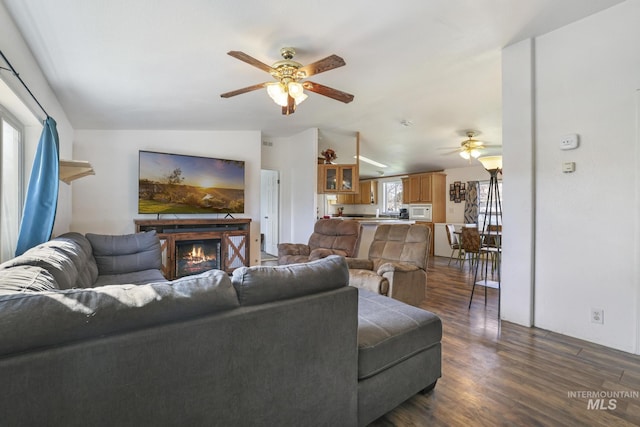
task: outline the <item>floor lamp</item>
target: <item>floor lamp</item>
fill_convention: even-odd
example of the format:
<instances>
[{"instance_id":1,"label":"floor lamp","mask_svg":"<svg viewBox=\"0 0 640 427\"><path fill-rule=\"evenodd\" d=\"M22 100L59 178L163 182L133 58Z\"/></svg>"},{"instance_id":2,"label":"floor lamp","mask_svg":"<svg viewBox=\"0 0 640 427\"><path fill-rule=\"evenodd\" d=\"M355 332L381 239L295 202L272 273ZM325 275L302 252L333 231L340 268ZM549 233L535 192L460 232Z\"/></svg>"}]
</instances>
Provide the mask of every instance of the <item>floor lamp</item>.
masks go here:
<instances>
[{"instance_id":1,"label":"floor lamp","mask_svg":"<svg viewBox=\"0 0 640 427\"><path fill-rule=\"evenodd\" d=\"M478 158L484 167L490 174L490 178L486 209L482 226L479 231L484 241L491 241L495 242L495 246L489 247L481 245L481 251L494 254L495 258L495 269L497 273L497 281L488 281L488 260L484 264L484 279L478 280L478 271L480 263L476 262L476 267L474 275L472 291L469 304L470 309L476 285L485 286L485 306L487 299L487 287L493 287L498 289L498 317L500 317L501 271L501 226L502 210L498 178L497 177L498 173L502 174L502 156L488 156ZM491 219L495 214L496 220L496 227L491 227Z\"/></svg>"}]
</instances>

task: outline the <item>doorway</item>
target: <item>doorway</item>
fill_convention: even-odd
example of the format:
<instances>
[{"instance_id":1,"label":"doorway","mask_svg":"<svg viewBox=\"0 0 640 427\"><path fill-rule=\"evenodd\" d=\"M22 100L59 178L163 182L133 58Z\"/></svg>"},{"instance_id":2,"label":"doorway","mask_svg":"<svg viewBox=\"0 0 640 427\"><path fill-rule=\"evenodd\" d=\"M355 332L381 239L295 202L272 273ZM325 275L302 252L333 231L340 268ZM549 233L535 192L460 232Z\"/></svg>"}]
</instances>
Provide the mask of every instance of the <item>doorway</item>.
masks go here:
<instances>
[{"instance_id":1,"label":"doorway","mask_svg":"<svg viewBox=\"0 0 640 427\"><path fill-rule=\"evenodd\" d=\"M278 252L277 247L279 240L279 171L273 170L261 170L261 204L260 213L261 251L263 256L266 255L276 258Z\"/></svg>"}]
</instances>

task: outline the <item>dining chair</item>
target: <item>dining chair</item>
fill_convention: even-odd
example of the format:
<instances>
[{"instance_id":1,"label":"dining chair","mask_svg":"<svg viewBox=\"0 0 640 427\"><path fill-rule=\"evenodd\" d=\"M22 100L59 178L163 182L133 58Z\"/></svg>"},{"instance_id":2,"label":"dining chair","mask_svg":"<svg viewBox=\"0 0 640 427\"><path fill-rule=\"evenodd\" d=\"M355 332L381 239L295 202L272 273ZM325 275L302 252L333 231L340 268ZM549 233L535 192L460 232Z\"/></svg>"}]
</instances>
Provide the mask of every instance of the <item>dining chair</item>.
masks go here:
<instances>
[{"instance_id":1,"label":"dining chair","mask_svg":"<svg viewBox=\"0 0 640 427\"><path fill-rule=\"evenodd\" d=\"M481 239L480 234L477 228L467 227L463 227L461 230L461 235L460 242L465 258L462 260L469 258L471 267L472 266L479 261L481 250Z\"/></svg>"},{"instance_id":2,"label":"dining chair","mask_svg":"<svg viewBox=\"0 0 640 427\"><path fill-rule=\"evenodd\" d=\"M465 255L460 242L458 238L457 234L455 234L455 228L453 224L445 224L447 235L449 245L452 250L449 261L448 266L453 258L455 251L458 251L457 260L458 263L461 267Z\"/></svg>"},{"instance_id":3,"label":"dining chair","mask_svg":"<svg viewBox=\"0 0 640 427\"><path fill-rule=\"evenodd\" d=\"M489 263L489 256L492 262L491 269L491 275L489 275L488 268L488 264L481 265L477 263L473 279L473 285L469 302L469 308L471 308L476 285L484 286L485 306L487 302L487 287L497 288L498 294L498 318L500 315L501 282L501 273L500 269L501 257L501 236L502 226L498 225L489 225L484 233L482 233L482 241L480 249L480 254L485 263Z\"/></svg>"},{"instance_id":4,"label":"dining chair","mask_svg":"<svg viewBox=\"0 0 640 427\"><path fill-rule=\"evenodd\" d=\"M496 270L501 252L501 239L502 225L491 224L486 227L486 231L483 236L481 250L487 257L491 259L491 269L492 273Z\"/></svg>"}]
</instances>

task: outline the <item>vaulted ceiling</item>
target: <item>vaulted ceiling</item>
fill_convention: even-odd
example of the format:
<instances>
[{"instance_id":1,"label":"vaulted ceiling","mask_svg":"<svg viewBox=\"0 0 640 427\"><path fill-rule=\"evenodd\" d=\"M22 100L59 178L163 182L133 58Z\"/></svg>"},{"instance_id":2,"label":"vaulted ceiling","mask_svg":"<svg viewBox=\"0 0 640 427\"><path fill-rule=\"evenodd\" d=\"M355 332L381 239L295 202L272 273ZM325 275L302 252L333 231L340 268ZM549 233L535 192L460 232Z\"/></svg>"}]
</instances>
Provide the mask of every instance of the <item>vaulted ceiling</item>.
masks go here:
<instances>
[{"instance_id":1,"label":"vaulted ceiling","mask_svg":"<svg viewBox=\"0 0 640 427\"><path fill-rule=\"evenodd\" d=\"M621 2L621 0L439 0L367 1L215 0L3 0L76 129L129 129L262 130L264 139L292 135L309 128L361 132L361 155L387 164L385 175L465 166L470 164L451 151L459 147L469 129L479 131L478 139L493 145L509 144L501 139L501 49L509 44L545 33ZM269 65L279 60L281 47L294 46L298 63L307 64L334 54L344 58L346 65L311 77L314 82L354 94L354 102L345 104L311 92L294 114L285 117L263 89L226 99L220 97L221 93L272 80L269 74L227 55L228 50L239 50ZM379 168L363 167L363 175L376 176Z\"/></svg>"}]
</instances>

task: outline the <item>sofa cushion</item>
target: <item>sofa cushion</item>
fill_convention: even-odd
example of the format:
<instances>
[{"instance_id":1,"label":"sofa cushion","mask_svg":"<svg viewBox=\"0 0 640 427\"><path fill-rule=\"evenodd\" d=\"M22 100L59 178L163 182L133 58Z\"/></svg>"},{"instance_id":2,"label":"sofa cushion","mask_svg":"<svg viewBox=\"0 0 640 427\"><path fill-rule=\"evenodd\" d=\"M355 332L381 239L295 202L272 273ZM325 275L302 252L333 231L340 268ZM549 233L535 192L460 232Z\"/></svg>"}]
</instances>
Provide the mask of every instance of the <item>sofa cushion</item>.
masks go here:
<instances>
[{"instance_id":1,"label":"sofa cushion","mask_svg":"<svg viewBox=\"0 0 640 427\"><path fill-rule=\"evenodd\" d=\"M0 265L0 270L20 266L29 266L40 267L48 271L55 278L56 287L60 289L69 289L75 287L79 276L78 265L82 268L83 264L80 260L83 256L83 249L73 241L68 239L55 239L36 246L28 250L18 257L11 259Z\"/></svg>"},{"instance_id":2,"label":"sofa cushion","mask_svg":"<svg viewBox=\"0 0 640 427\"><path fill-rule=\"evenodd\" d=\"M331 255L337 255L345 257L349 255L346 251L339 249L316 248L310 251L309 258L311 261L327 257Z\"/></svg>"},{"instance_id":3,"label":"sofa cushion","mask_svg":"<svg viewBox=\"0 0 640 427\"><path fill-rule=\"evenodd\" d=\"M326 258L306 263L275 266L263 266L241 267L233 271L232 282L238 294L238 298L241 305L253 305L311 294L342 287L347 285L349 276L345 258L335 255Z\"/></svg>"},{"instance_id":4,"label":"sofa cushion","mask_svg":"<svg viewBox=\"0 0 640 427\"><path fill-rule=\"evenodd\" d=\"M154 283L143 285L116 285L94 288L6 294L0 296L0 311L2 318L0 325L0 355L8 354L61 344L91 337L127 331L235 308L239 305L235 290L227 274L218 270L211 270L199 275L185 277L172 282Z\"/></svg>"},{"instance_id":5,"label":"sofa cushion","mask_svg":"<svg viewBox=\"0 0 640 427\"><path fill-rule=\"evenodd\" d=\"M30 266L16 266L16 267L0 270L0 295L7 294L13 294L17 292L36 292L57 289L57 285L52 275L46 270L40 267Z\"/></svg>"},{"instance_id":6,"label":"sofa cushion","mask_svg":"<svg viewBox=\"0 0 640 427\"><path fill-rule=\"evenodd\" d=\"M442 337L442 324L440 318L433 313L363 289L359 289L358 320L358 380L365 379L389 368L439 343Z\"/></svg>"},{"instance_id":7,"label":"sofa cushion","mask_svg":"<svg viewBox=\"0 0 640 427\"><path fill-rule=\"evenodd\" d=\"M97 277L94 287L121 284L130 284L141 285L143 284L165 282L167 281L159 269L150 269L149 270L145 270L121 274L103 275Z\"/></svg>"},{"instance_id":8,"label":"sofa cushion","mask_svg":"<svg viewBox=\"0 0 640 427\"><path fill-rule=\"evenodd\" d=\"M91 244L98 269L100 275L108 275L128 273L138 271L161 268L161 252L160 243L155 230L146 232L124 235L103 235L91 233L85 235Z\"/></svg>"},{"instance_id":9,"label":"sofa cushion","mask_svg":"<svg viewBox=\"0 0 640 427\"><path fill-rule=\"evenodd\" d=\"M61 287L61 289L66 289L75 287L86 288L93 286L98 276L98 269L92 251L92 247L88 239L80 233L74 232L68 232L57 237L46 243L49 246L54 247L63 252L69 257L76 267L78 273L75 283L69 286Z\"/></svg>"}]
</instances>

